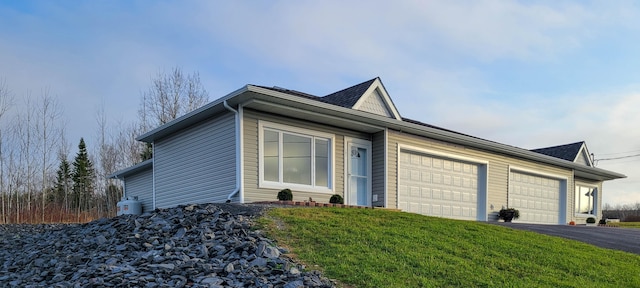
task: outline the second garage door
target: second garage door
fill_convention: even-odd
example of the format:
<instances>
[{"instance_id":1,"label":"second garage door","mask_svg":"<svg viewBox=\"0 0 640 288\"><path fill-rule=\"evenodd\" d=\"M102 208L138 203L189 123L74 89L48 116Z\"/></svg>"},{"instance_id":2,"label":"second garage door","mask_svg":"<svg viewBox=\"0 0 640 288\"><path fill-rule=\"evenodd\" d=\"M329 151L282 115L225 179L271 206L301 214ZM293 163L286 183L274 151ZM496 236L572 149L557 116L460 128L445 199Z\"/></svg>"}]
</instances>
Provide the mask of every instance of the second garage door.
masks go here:
<instances>
[{"instance_id":1,"label":"second garage door","mask_svg":"<svg viewBox=\"0 0 640 288\"><path fill-rule=\"evenodd\" d=\"M412 151L401 151L399 163L398 196L398 208L404 211L439 217L469 220L485 220L485 186L485 165Z\"/></svg>"},{"instance_id":2,"label":"second garage door","mask_svg":"<svg viewBox=\"0 0 640 288\"><path fill-rule=\"evenodd\" d=\"M509 207L518 209L520 213L520 218L513 221L528 223L551 224L559 224L565 220L560 217L563 210L561 207L563 196L563 180L517 171L511 171L510 176Z\"/></svg>"}]
</instances>

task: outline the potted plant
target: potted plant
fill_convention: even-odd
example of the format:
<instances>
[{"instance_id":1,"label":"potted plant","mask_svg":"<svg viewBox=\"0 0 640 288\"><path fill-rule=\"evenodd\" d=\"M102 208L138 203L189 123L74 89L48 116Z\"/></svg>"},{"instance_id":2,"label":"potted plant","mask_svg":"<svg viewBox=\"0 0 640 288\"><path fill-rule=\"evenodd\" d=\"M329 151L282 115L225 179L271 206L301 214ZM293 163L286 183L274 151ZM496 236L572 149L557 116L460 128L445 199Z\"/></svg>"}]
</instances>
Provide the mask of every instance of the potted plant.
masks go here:
<instances>
[{"instance_id":1,"label":"potted plant","mask_svg":"<svg viewBox=\"0 0 640 288\"><path fill-rule=\"evenodd\" d=\"M503 208L499 211L498 216L498 218L504 220L504 222L510 222L514 219L518 219L520 215L519 214L519 210L518 210L514 208Z\"/></svg>"},{"instance_id":2,"label":"potted plant","mask_svg":"<svg viewBox=\"0 0 640 288\"><path fill-rule=\"evenodd\" d=\"M587 226L596 226L596 218L594 217L588 217L586 220Z\"/></svg>"},{"instance_id":3,"label":"potted plant","mask_svg":"<svg viewBox=\"0 0 640 288\"><path fill-rule=\"evenodd\" d=\"M292 192L290 189L286 188L278 192L277 196L278 200L283 201L292 201L293 197Z\"/></svg>"}]
</instances>

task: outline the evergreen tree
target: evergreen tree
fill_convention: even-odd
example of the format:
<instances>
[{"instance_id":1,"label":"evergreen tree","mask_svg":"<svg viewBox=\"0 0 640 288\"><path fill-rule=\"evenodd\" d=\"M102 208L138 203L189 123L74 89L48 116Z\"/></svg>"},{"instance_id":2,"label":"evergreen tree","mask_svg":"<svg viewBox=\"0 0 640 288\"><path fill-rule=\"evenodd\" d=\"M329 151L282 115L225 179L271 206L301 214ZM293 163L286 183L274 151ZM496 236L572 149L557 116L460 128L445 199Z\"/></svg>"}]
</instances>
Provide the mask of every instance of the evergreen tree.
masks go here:
<instances>
[{"instance_id":1,"label":"evergreen tree","mask_svg":"<svg viewBox=\"0 0 640 288\"><path fill-rule=\"evenodd\" d=\"M93 167L93 163L89 159L85 143L82 137L78 146L78 152L74 160L72 177L73 183L73 196L72 203L74 207L80 210L86 210L90 208L88 204L93 192L93 184L95 172Z\"/></svg>"},{"instance_id":2,"label":"evergreen tree","mask_svg":"<svg viewBox=\"0 0 640 288\"><path fill-rule=\"evenodd\" d=\"M153 147L151 143L144 143L146 144L143 150L140 155L141 160L144 161L152 158L153 156Z\"/></svg>"},{"instance_id":3,"label":"evergreen tree","mask_svg":"<svg viewBox=\"0 0 640 288\"><path fill-rule=\"evenodd\" d=\"M50 196L49 202L54 202L58 204L65 204L65 208L66 207L68 196L73 184L72 181L72 174L71 167L68 161L65 157L61 157L60 163L56 175L56 179L54 188L53 192Z\"/></svg>"}]
</instances>

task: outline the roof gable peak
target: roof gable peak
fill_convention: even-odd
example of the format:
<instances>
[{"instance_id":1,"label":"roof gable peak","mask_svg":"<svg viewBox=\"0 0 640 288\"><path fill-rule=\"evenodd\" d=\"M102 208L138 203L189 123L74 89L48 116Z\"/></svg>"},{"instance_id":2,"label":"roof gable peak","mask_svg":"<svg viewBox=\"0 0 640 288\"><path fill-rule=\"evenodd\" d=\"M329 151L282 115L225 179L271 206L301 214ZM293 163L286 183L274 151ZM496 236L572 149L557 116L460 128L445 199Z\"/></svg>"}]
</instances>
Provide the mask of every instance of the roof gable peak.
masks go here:
<instances>
[{"instance_id":1,"label":"roof gable peak","mask_svg":"<svg viewBox=\"0 0 640 288\"><path fill-rule=\"evenodd\" d=\"M592 158L588 150L584 141L583 141L573 143L542 148L536 149L531 150L531 151L562 159L576 163L582 164L590 167L594 166Z\"/></svg>"},{"instance_id":2,"label":"roof gable peak","mask_svg":"<svg viewBox=\"0 0 640 288\"><path fill-rule=\"evenodd\" d=\"M397 109L393 103L379 77L375 78L353 86L322 97L322 101L347 108L358 110L400 120L402 119Z\"/></svg>"}]
</instances>

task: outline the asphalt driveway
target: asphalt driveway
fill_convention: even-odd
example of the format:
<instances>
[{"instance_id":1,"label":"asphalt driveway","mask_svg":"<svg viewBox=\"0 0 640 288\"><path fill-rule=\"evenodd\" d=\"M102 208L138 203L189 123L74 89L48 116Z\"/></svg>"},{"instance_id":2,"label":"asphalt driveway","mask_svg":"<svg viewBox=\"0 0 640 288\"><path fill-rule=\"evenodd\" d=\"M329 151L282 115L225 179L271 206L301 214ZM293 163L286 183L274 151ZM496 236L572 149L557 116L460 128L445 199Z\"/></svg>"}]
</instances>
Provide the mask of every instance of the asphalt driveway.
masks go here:
<instances>
[{"instance_id":1,"label":"asphalt driveway","mask_svg":"<svg viewBox=\"0 0 640 288\"><path fill-rule=\"evenodd\" d=\"M577 226L565 225L545 225L517 223L491 222L499 225L515 229L526 230L548 235L556 236L584 242L590 244L604 248L626 251L631 253L640 254L640 229L619 228L611 227L590 227L578 225Z\"/></svg>"}]
</instances>

